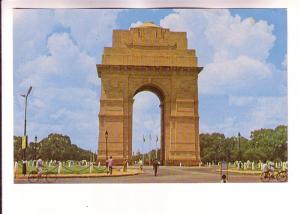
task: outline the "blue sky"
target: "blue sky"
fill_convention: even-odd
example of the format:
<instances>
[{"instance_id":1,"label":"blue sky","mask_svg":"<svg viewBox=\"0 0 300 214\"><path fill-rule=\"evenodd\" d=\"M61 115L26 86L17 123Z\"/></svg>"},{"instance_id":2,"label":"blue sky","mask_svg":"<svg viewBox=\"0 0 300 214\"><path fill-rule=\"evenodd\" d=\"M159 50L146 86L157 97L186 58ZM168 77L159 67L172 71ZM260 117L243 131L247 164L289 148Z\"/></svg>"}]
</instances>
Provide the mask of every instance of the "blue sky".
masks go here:
<instances>
[{"instance_id":1,"label":"blue sky","mask_svg":"<svg viewBox=\"0 0 300 214\"><path fill-rule=\"evenodd\" d=\"M204 10L188 9L184 10L158 9L98 10L59 9L55 10L45 9L31 10L14 10L14 135L23 135L24 107L24 99L19 95L26 92L30 85L34 86L28 102L28 134L31 141L36 134L39 140L54 132L69 135L73 143L83 148L97 150L99 100L101 81L97 76L96 65L100 63L103 47L111 45L112 29L127 29L144 21L153 21L157 24L173 31L187 31L189 48L196 50L199 65L204 67L198 79L199 92L200 133L222 132L227 136L234 136L239 132L249 138L251 130L262 128L273 128L280 124L287 124L287 21L285 9L236 9ZM154 149L155 136L160 132L160 117L159 100L153 93L141 92L135 96L133 134L133 151ZM141 140L144 134L148 140L151 133L152 143L142 148Z\"/></svg>"}]
</instances>

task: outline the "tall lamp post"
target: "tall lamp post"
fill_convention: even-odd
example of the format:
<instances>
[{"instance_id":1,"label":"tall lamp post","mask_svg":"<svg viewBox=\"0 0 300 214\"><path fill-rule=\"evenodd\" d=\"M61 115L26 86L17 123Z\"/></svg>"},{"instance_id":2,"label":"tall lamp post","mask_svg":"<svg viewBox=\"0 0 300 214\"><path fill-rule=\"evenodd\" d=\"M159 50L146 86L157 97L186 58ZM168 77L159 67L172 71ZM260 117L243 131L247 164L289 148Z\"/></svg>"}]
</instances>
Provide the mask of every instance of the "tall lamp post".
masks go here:
<instances>
[{"instance_id":1,"label":"tall lamp post","mask_svg":"<svg viewBox=\"0 0 300 214\"><path fill-rule=\"evenodd\" d=\"M108 154L107 145L108 134L107 129L105 133L106 145L106 168L108 168L108 160L107 162L108 158Z\"/></svg>"},{"instance_id":2,"label":"tall lamp post","mask_svg":"<svg viewBox=\"0 0 300 214\"><path fill-rule=\"evenodd\" d=\"M22 141L23 158L22 172L24 176L25 174L26 176L26 155L27 139L26 130L27 114L27 99L32 89L32 86L30 86L27 92L27 94L22 94L21 96L25 98L25 112L24 129L24 135Z\"/></svg>"},{"instance_id":3,"label":"tall lamp post","mask_svg":"<svg viewBox=\"0 0 300 214\"><path fill-rule=\"evenodd\" d=\"M36 161L36 156L37 142L37 136L35 136L35 140L34 149L34 158Z\"/></svg>"},{"instance_id":4,"label":"tall lamp post","mask_svg":"<svg viewBox=\"0 0 300 214\"><path fill-rule=\"evenodd\" d=\"M239 131L238 136L238 158L240 162L240 138L241 136Z\"/></svg>"}]
</instances>

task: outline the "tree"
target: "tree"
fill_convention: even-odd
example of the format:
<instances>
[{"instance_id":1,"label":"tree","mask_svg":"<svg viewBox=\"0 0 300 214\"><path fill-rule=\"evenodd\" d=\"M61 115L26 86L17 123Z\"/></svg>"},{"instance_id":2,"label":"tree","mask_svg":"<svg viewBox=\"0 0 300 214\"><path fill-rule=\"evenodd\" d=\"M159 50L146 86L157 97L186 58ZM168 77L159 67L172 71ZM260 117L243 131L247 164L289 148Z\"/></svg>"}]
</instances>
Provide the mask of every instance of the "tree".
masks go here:
<instances>
[{"instance_id":1,"label":"tree","mask_svg":"<svg viewBox=\"0 0 300 214\"><path fill-rule=\"evenodd\" d=\"M18 136L14 136L14 161L18 161L22 160L22 151L21 147L22 143L22 137Z\"/></svg>"},{"instance_id":2,"label":"tree","mask_svg":"<svg viewBox=\"0 0 300 214\"><path fill-rule=\"evenodd\" d=\"M60 161L73 160L92 160L95 154L89 151L79 148L77 145L71 144L71 140L69 136L58 134L51 134L44 138L40 142L36 143L31 142L26 150L26 160L35 159L39 156L44 160L56 160ZM14 136L14 160L21 160L22 156L21 143L21 137Z\"/></svg>"},{"instance_id":3,"label":"tree","mask_svg":"<svg viewBox=\"0 0 300 214\"><path fill-rule=\"evenodd\" d=\"M287 161L287 126L281 125L273 129L265 129L255 130L251 132L250 140L242 136L240 138L240 144L237 137L231 137L225 138L224 134L219 133L205 134L200 134L200 150L201 158L203 162L210 162L212 161L217 162L225 160L232 161L240 160L243 161L252 160L250 161L269 160Z\"/></svg>"},{"instance_id":4,"label":"tree","mask_svg":"<svg viewBox=\"0 0 300 214\"><path fill-rule=\"evenodd\" d=\"M252 142L258 153L262 153L265 159L272 160L277 160L286 161L287 159L287 126L279 125L281 126L277 126L274 130L272 129L263 129L252 131L251 134L250 138Z\"/></svg>"}]
</instances>

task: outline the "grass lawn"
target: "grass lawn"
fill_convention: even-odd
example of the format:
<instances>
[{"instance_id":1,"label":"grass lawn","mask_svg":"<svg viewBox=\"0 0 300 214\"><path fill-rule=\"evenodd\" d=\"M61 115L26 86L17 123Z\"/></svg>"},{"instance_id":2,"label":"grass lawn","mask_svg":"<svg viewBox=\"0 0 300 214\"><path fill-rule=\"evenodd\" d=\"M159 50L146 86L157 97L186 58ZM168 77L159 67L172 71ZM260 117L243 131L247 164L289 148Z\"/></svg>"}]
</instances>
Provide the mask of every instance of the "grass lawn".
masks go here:
<instances>
[{"instance_id":1,"label":"grass lawn","mask_svg":"<svg viewBox=\"0 0 300 214\"><path fill-rule=\"evenodd\" d=\"M60 174L86 174L90 173L90 167L88 166L80 166L76 165L74 166L69 167L67 166L62 166L60 172ZM43 172L47 171L51 174L57 174L58 172L58 166L53 166L49 167L43 167ZM92 172L93 173L106 173L106 168L103 166L97 167L99 166L94 166ZM32 171L34 174L37 173L37 167L27 166L27 174L30 174ZM19 164L17 172L17 174L22 174L22 166L23 165Z\"/></svg>"}]
</instances>

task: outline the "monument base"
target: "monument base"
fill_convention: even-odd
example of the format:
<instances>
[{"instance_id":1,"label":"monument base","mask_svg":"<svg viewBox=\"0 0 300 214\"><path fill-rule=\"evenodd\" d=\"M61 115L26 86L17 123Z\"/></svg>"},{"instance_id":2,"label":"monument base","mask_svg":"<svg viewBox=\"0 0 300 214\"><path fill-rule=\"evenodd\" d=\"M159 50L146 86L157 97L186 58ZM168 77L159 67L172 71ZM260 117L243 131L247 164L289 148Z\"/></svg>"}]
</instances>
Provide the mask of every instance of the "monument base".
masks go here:
<instances>
[{"instance_id":1,"label":"monument base","mask_svg":"<svg viewBox=\"0 0 300 214\"><path fill-rule=\"evenodd\" d=\"M164 161L159 161L163 164L160 165L171 166L199 166L200 161L196 160L168 160ZM118 166L122 166L123 164L124 159L122 158L113 158L113 165ZM97 164L99 161L101 165L104 166L106 162L105 158L97 156L97 162L96 160ZM133 165L134 164L132 160L127 160L129 161L129 165ZM149 164L146 160L144 163L145 166L148 166ZM151 166L152 164L152 160L150 164Z\"/></svg>"},{"instance_id":2,"label":"monument base","mask_svg":"<svg viewBox=\"0 0 300 214\"><path fill-rule=\"evenodd\" d=\"M199 162L200 164L201 162L197 160L168 160L167 162L166 160L164 165L169 166L199 166Z\"/></svg>"}]
</instances>

